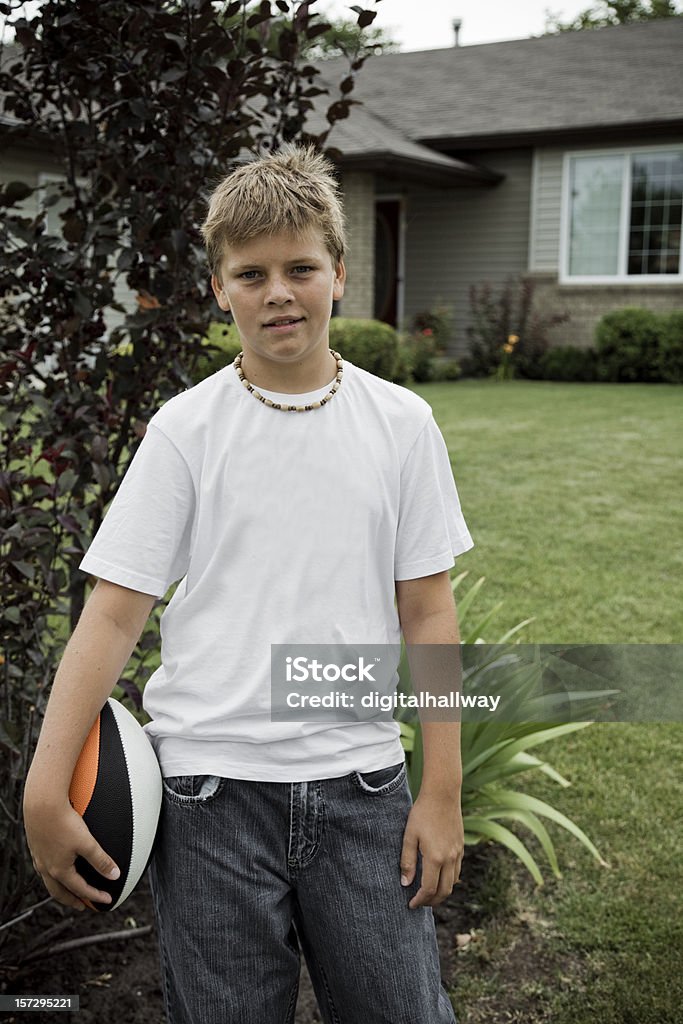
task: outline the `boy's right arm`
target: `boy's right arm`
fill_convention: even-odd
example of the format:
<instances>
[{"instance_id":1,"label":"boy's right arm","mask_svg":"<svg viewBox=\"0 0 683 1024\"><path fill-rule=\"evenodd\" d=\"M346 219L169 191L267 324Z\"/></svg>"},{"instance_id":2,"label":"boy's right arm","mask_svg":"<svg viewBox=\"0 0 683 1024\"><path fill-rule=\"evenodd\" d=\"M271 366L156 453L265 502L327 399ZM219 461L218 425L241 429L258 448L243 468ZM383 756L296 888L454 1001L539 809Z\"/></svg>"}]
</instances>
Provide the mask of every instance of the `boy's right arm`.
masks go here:
<instances>
[{"instance_id":1,"label":"boy's right arm","mask_svg":"<svg viewBox=\"0 0 683 1024\"><path fill-rule=\"evenodd\" d=\"M85 909L79 897L101 901L102 893L85 882L73 865L79 853L101 874L106 875L114 865L112 858L98 844L80 816L70 805L68 794L74 768L93 723L118 681L136 645L157 598L104 580L100 578L84 607L78 623L66 647L54 679L39 738L24 790L23 807L25 830L34 865L52 896L64 905Z\"/></svg>"}]
</instances>

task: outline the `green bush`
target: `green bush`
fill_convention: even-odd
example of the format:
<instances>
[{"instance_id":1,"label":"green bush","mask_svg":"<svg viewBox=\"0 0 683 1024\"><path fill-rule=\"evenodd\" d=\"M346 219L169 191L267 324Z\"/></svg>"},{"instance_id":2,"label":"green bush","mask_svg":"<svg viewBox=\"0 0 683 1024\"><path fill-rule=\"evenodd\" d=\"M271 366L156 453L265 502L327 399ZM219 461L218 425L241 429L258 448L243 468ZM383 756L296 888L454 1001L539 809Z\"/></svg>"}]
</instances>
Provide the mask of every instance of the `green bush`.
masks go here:
<instances>
[{"instance_id":1,"label":"green bush","mask_svg":"<svg viewBox=\"0 0 683 1024\"><path fill-rule=\"evenodd\" d=\"M399 333L397 355L392 381L399 384L406 384L412 380L412 368L413 352L412 347L408 344L405 336Z\"/></svg>"},{"instance_id":2,"label":"green bush","mask_svg":"<svg viewBox=\"0 0 683 1024\"><path fill-rule=\"evenodd\" d=\"M192 381L195 384L233 362L236 356L242 348L241 340L236 325L218 322L214 322L210 326L206 337L202 339L202 343L207 353L200 356L191 374Z\"/></svg>"},{"instance_id":3,"label":"green bush","mask_svg":"<svg viewBox=\"0 0 683 1024\"><path fill-rule=\"evenodd\" d=\"M333 317L330 322L329 331L329 340L330 348L338 351L342 356L361 368L387 380L393 380L399 351L397 331L391 325L372 319L362 319L339 317Z\"/></svg>"},{"instance_id":4,"label":"green bush","mask_svg":"<svg viewBox=\"0 0 683 1024\"><path fill-rule=\"evenodd\" d=\"M659 340L661 329L661 318L650 310L637 307L626 307L611 312L602 317L595 329L595 341L597 352L597 376L598 380L622 382L660 380L659 357Z\"/></svg>"},{"instance_id":5,"label":"green bush","mask_svg":"<svg viewBox=\"0 0 683 1024\"><path fill-rule=\"evenodd\" d=\"M433 334L425 334L421 332L408 335L405 343L410 352L411 372L411 379L418 383L428 382L435 379L435 358L437 351L437 345Z\"/></svg>"},{"instance_id":6,"label":"green bush","mask_svg":"<svg viewBox=\"0 0 683 1024\"><path fill-rule=\"evenodd\" d=\"M462 369L460 363L455 359L441 359L434 362L433 379L437 381L447 381L458 380L462 375Z\"/></svg>"},{"instance_id":7,"label":"green bush","mask_svg":"<svg viewBox=\"0 0 683 1024\"><path fill-rule=\"evenodd\" d=\"M541 379L564 381L596 381L596 352L594 348L581 349L573 346L558 346L547 351L539 361L539 372Z\"/></svg>"},{"instance_id":8,"label":"green bush","mask_svg":"<svg viewBox=\"0 0 683 1024\"><path fill-rule=\"evenodd\" d=\"M661 331L659 341L658 365L659 377L661 381L672 383L683 383L683 310L677 310L669 314L660 315Z\"/></svg>"}]
</instances>

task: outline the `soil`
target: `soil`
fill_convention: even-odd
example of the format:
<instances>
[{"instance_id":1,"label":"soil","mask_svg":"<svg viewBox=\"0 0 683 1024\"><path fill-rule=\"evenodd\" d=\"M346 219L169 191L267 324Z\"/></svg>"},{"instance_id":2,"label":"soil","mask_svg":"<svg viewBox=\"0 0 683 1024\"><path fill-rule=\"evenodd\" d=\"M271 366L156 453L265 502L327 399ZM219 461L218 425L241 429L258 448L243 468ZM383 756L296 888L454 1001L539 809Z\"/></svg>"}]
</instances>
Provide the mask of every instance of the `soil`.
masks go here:
<instances>
[{"instance_id":1,"label":"soil","mask_svg":"<svg viewBox=\"0 0 683 1024\"><path fill-rule=\"evenodd\" d=\"M453 998L459 1024L540 1024L546 1020L548 998L559 984L579 984L580 965L561 960L550 941L553 926L537 919L533 911L533 886L506 853L493 845L467 849L459 883L449 898L434 909L443 981ZM11 937L0 950L0 993L30 995L80 995L79 1013L33 1012L30 1019L33 1024L44 1021L81 1024L165 1024L156 928L147 874L121 909L110 914L78 913L51 900L11 929ZM303 960L295 1024L318 1024L322 1021ZM66 950L53 948L86 937L104 940ZM1 1015L6 1024L23 1024L25 1016ZM41 954L32 961L26 959L32 950Z\"/></svg>"}]
</instances>

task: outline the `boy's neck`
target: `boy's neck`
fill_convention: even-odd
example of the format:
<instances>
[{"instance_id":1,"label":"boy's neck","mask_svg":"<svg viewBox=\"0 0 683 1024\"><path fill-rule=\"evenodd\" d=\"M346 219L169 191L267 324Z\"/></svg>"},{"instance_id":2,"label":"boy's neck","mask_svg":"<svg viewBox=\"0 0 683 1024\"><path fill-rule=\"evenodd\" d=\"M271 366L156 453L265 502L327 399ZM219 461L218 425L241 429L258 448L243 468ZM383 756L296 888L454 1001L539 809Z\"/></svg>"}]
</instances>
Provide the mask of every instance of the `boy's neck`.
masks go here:
<instances>
[{"instance_id":1,"label":"boy's neck","mask_svg":"<svg viewBox=\"0 0 683 1024\"><path fill-rule=\"evenodd\" d=\"M256 389L285 394L304 394L332 384L337 374L337 362L327 345L318 352L312 353L302 360L290 363L278 363L262 357L245 346L241 364L242 370L246 378Z\"/></svg>"}]
</instances>

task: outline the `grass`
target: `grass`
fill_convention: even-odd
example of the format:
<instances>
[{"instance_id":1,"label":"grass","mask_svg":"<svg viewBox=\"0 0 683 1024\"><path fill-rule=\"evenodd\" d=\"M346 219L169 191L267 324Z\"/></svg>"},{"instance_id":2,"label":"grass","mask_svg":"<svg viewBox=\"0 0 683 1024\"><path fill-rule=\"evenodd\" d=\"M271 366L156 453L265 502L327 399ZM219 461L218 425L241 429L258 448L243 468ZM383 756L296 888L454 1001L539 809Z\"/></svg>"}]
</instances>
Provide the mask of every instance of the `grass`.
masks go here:
<instances>
[{"instance_id":1,"label":"grass","mask_svg":"<svg viewBox=\"0 0 683 1024\"><path fill-rule=\"evenodd\" d=\"M485 591L489 601L507 601L498 625L507 628L523 617L537 617L525 636L530 643L666 643L681 639L681 608L683 604L683 519L679 513L683 453L680 441L682 388L667 385L567 384L557 382L470 380L417 386L413 389L429 401L448 445L463 509L475 545L457 564L487 578Z\"/></svg>"},{"instance_id":2,"label":"grass","mask_svg":"<svg viewBox=\"0 0 683 1024\"><path fill-rule=\"evenodd\" d=\"M448 444L463 511L476 547L458 558L458 570L471 569L471 580L487 576L481 600L506 602L496 618L496 634L529 616L536 617L521 639L536 643L682 643L683 519L680 515L681 445L681 389L674 386L468 380L414 387L430 404ZM550 1021L554 1024L679 1024L683 1019L683 900L680 873L682 782L680 768L681 726L678 722L662 724L598 723L547 748L549 760L573 785L563 792L542 776L525 786L535 795L550 801L584 828L611 866L603 870L562 828L551 829L564 877L537 890L516 864L512 870L518 915L552 921L552 929L537 936L538 950L552 955L557 970L541 977L535 962L525 962L523 975L505 982L502 968L520 933L519 921L506 909L489 926L497 933L494 974L464 956L455 1001L461 1024L482 1020ZM509 1007L522 989L529 1005L523 1016L509 1015ZM507 952L500 945L507 926Z\"/></svg>"}]
</instances>

